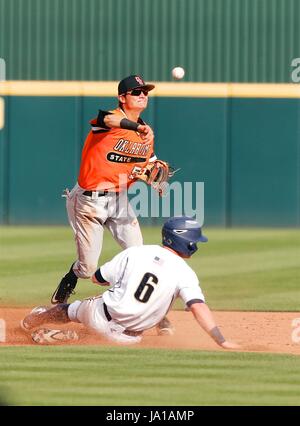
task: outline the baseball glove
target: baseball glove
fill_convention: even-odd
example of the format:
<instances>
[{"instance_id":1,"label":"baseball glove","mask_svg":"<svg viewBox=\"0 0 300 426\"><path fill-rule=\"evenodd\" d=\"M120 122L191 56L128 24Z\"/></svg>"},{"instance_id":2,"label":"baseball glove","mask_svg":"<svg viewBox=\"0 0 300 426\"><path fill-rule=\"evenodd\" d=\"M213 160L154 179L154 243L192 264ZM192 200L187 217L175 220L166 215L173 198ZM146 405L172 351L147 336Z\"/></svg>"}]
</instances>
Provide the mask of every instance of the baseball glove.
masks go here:
<instances>
[{"instance_id":1,"label":"baseball glove","mask_svg":"<svg viewBox=\"0 0 300 426\"><path fill-rule=\"evenodd\" d=\"M163 192L169 179L169 178L173 176L175 172L173 168L166 162L161 160L155 160L155 161L148 163L135 177L140 180L142 180L157 190L161 196Z\"/></svg>"}]
</instances>

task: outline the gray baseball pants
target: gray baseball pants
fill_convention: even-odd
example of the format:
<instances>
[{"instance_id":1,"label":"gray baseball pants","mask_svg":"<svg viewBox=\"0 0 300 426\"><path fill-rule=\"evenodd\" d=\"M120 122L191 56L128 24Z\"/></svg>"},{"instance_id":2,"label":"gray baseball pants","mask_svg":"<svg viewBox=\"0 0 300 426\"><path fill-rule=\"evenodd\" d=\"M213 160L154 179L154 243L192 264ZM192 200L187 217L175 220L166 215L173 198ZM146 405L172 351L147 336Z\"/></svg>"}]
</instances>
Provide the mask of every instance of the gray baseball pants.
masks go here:
<instances>
[{"instance_id":1,"label":"gray baseball pants","mask_svg":"<svg viewBox=\"0 0 300 426\"><path fill-rule=\"evenodd\" d=\"M123 249L133 246L138 246L143 244L142 236L139 224L135 214L128 200L126 190L118 194L110 193L102 196L98 196L98 191L94 191L92 196L83 195L84 190L77 183L72 190L66 192L66 205L69 222L75 235L78 258L73 267L75 274L80 278L89 278L96 271L102 248L104 227L110 231L115 239Z\"/></svg>"}]
</instances>

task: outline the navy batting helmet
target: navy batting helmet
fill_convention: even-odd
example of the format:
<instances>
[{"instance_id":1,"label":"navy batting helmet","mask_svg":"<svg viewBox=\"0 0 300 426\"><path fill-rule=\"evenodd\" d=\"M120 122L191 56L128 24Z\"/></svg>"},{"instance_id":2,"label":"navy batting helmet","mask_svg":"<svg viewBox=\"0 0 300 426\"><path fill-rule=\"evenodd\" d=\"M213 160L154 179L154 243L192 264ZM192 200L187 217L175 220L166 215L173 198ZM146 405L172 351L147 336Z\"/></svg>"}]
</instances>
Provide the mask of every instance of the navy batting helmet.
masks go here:
<instances>
[{"instance_id":1,"label":"navy batting helmet","mask_svg":"<svg viewBox=\"0 0 300 426\"><path fill-rule=\"evenodd\" d=\"M171 218L164 223L162 230L162 241L163 245L172 249L182 255L188 256L189 257L197 251L197 242L207 242L208 240L202 233L201 228L198 222L194 219L186 216L176 217Z\"/></svg>"}]
</instances>

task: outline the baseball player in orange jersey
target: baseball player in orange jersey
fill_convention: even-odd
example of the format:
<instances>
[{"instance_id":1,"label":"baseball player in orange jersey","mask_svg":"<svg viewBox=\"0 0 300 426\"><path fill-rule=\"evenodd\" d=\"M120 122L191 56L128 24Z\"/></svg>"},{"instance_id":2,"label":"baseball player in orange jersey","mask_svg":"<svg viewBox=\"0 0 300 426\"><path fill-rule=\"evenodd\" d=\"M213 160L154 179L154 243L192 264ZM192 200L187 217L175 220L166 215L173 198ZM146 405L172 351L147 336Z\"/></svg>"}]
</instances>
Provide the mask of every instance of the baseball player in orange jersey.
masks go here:
<instances>
[{"instance_id":1,"label":"baseball player in orange jersey","mask_svg":"<svg viewBox=\"0 0 300 426\"><path fill-rule=\"evenodd\" d=\"M69 222L74 232L78 258L72 265L69 271L62 279L54 293L51 300L52 304L65 303L73 292L79 278L90 278L97 268L98 260L101 252L104 227L108 228L115 239L123 249L133 246L139 246L143 244L142 234L135 214L128 201L126 189L136 181L135 173L152 161L157 160L154 151L154 137L152 129L139 117L141 113L148 105L148 94L155 86L151 84L146 84L140 76L132 75L121 80L118 86L118 95L119 107L111 111L99 111L98 117L90 121L91 129L87 137L83 148L78 181L71 191L66 190L66 204ZM172 326L165 317L158 326L158 334L172 334Z\"/></svg>"}]
</instances>

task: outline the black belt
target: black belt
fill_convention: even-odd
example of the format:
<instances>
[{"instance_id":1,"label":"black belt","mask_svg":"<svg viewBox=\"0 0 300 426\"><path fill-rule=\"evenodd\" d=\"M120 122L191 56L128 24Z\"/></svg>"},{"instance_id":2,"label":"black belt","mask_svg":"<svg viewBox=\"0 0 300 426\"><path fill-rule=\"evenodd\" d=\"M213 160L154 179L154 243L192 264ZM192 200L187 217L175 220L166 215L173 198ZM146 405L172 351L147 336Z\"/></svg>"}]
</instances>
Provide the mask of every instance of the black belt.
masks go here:
<instances>
[{"instance_id":1,"label":"black belt","mask_svg":"<svg viewBox=\"0 0 300 426\"><path fill-rule=\"evenodd\" d=\"M99 197L104 196L110 193L110 191L105 190L103 191L85 191L84 190L83 195L89 196L92 196L94 192L95 193L96 192L98 196Z\"/></svg>"},{"instance_id":2,"label":"black belt","mask_svg":"<svg viewBox=\"0 0 300 426\"><path fill-rule=\"evenodd\" d=\"M142 331L136 331L124 330L123 333L130 336L138 336L142 334ZM104 311L107 321L111 321L112 319L112 318L108 311L107 306L103 301L103 305Z\"/></svg>"},{"instance_id":3,"label":"black belt","mask_svg":"<svg viewBox=\"0 0 300 426\"><path fill-rule=\"evenodd\" d=\"M106 304L103 302L103 306L105 315L107 319L107 321L111 321L112 319L112 318L108 311Z\"/></svg>"}]
</instances>

